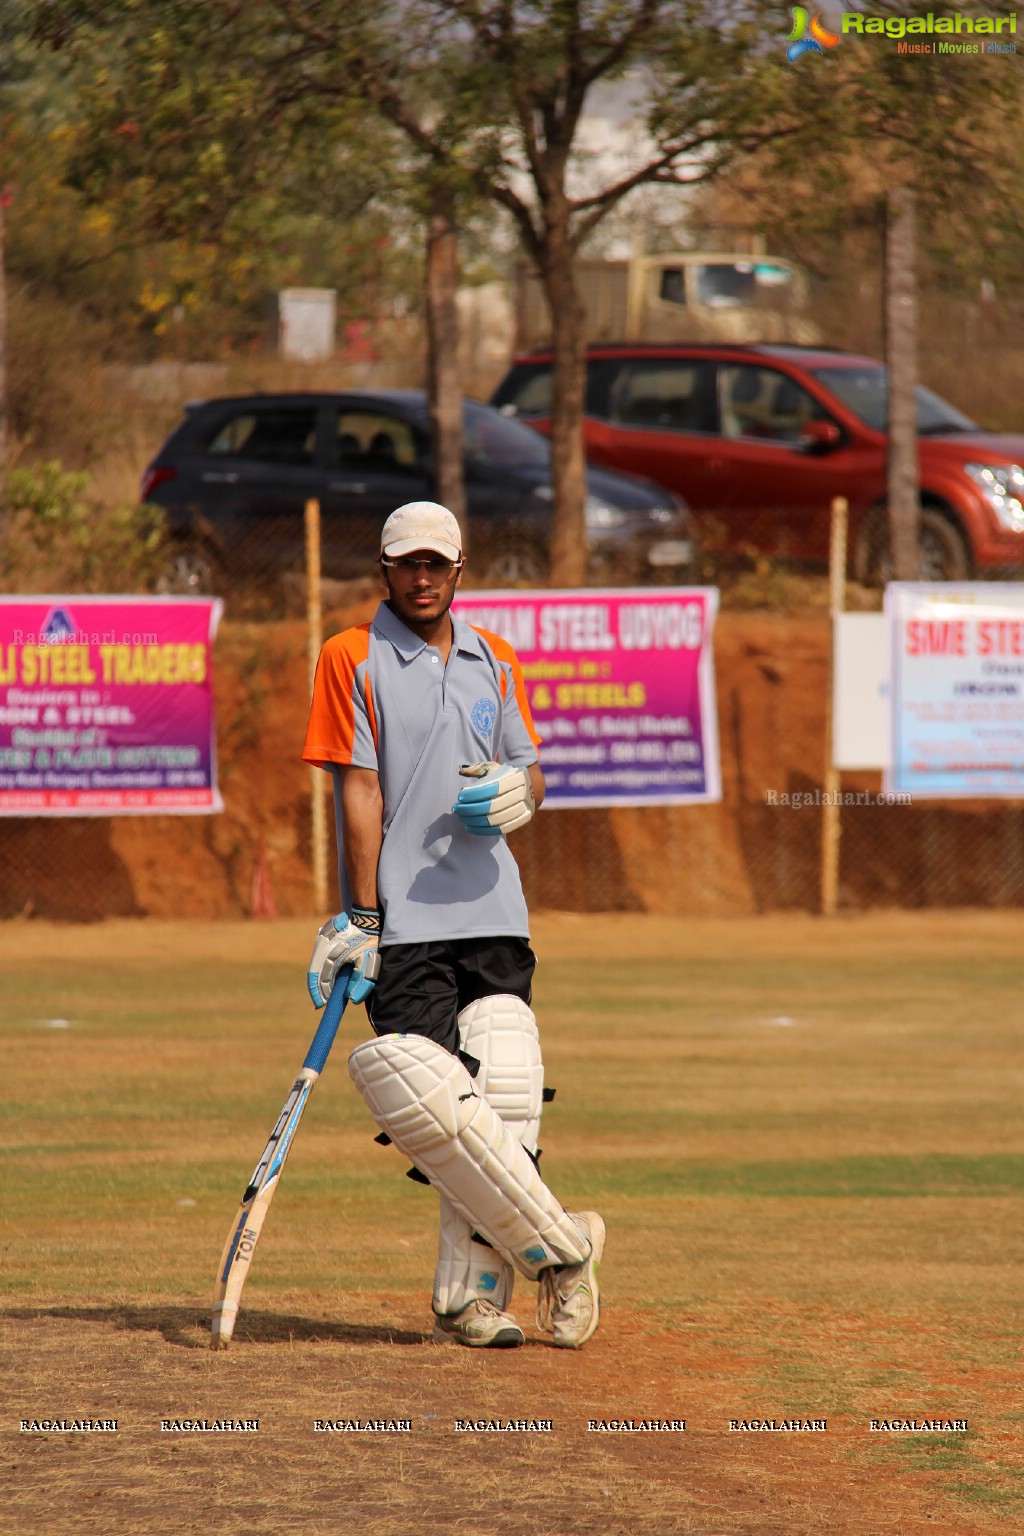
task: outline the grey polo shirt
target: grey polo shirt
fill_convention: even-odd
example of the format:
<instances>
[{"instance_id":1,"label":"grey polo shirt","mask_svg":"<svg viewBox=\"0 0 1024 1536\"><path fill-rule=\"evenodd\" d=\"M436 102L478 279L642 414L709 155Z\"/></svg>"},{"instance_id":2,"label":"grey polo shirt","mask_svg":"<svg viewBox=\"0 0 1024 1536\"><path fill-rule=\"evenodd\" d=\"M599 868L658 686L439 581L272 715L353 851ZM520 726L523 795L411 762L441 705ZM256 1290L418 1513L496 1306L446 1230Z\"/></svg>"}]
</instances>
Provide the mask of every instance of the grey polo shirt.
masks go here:
<instances>
[{"instance_id":1,"label":"grey polo shirt","mask_svg":"<svg viewBox=\"0 0 1024 1536\"><path fill-rule=\"evenodd\" d=\"M357 626L327 641L319 659L303 759L329 768L349 765L378 771L383 798L383 843L378 870L378 889L384 913L383 945L490 936L528 936L528 917L517 865L504 837L480 837L467 831L451 809L461 787L460 765L490 759L523 767L538 760L538 746L518 659L505 641L452 616L454 639L446 666L437 648L429 646L382 602L371 624ZM350 902L342 836L339 772L334 774L340 886L344 905Z\"/></svg>"}]
</instances>

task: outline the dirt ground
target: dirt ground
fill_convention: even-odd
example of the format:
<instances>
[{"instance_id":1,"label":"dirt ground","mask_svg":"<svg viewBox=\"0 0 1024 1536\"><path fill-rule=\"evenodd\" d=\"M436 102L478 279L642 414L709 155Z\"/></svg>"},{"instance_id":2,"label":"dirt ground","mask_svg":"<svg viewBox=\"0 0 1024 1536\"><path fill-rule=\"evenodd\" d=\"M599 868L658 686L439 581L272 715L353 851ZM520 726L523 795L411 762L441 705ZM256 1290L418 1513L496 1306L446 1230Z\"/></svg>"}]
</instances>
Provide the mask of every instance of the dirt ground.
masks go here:
<instances>
[{"instance_id":1,"label":"dirt ground","mask_svg":"<svg viewBox=\"0 0 1024 1536\"><path fill-rule=\"evenodd\" d=\"M36 1285L10 1291L0 1319L0 1531L31 1536L219 1530L232 1536L1005 1536L1023 1515L1019 1335L1013 1329L1020 1195L995 1178L990 1189L954 1191L950 1199L796 1199L773 1207L770 1226L757 1227L756 1202L669 1198L663 1244L674 1254L676 1291L659 1299L650 1279L660 1272L645 1246L629 1239L628 1203L610 1229L607 1290L601 1330L580 1353L550 1348L533 1325L531 1288L517 1292L516 1310L529 1336L524 1349L491 1353L432 1345L422 1286L341 1286L296 1282L306 1240L311 1274L318 1275L320 1234L291 1224L303 1184L299 1165L262 1253L261 1283L249 1286L234 1344L225 1355L208 1351L208 1302L153 1285L177 1230L164 1211L122 1222L104 1182L116 1175L102 1148L69 1150L75 1134L55 1123L37 1131L40 1158L67 1140L69 1157L81 1155L81 1207L64 1231L47 1231L47 1267ZM802 1082L820 1080L840 1121L861 1090L837 1068L841 1029L800 1036L802 1020L773 1016L804 974L814 973L800 1004L861 1018L866 1049L877 1037L871 1009L859 1005L849 977L881 977L887 993L901 985L897 1014L926 1031L936 995L927 985L930 966L964 994L949 1011L1001 1017L1005 1032L929 1086L904 1072L918 1046L894 1034L897 1077L878 1082L878 1100L904 1104L907 1126L925 1103L951 1104L947 1151L968 1149L953 1120L958 1074L980 1101L993 1094L992 1146L1014 1156L1021 1145L1000 1093L1020 1073L1007 1044L1019 1026L1020 920L1014 913L878 914L829 922L788 914L740 922L540 913L534 929L547 981L548 1014L586 1009L586 985L624 944L629 967L706 988L728 1023L731 1008L744 1023L734 1057L753 1066L771 1041L770 1056ZM39 1036L18 1029L15 998L40 994L39 1010L66 1005L49 978L56 942L62 967L84 990L90 974L157 976L176 954L187 997L190 971L289 966L308 949L308 923L120 922L55 928L43 922L0 925L0 979L17 1063L45 1059ZM119 1282L71 1303L76 1268L103 1250ZM687 1029L674 1058L693 1079L692 1102L700 1109L704 1035ZM21 1420L117 1418L117 1432L21 1429ZM259 1420L258 1432L174 1432L162 1420ZM11 1080L16 1122L30 1137L29 1093L45 1108L48 1083ZM872 1420L966 1421L967 1429L919 1433L871 1429ZM720 1109L738 1092L768 1103L777 1078L713 1088ZM764 1149L764 1157L815 1146L796 1113L787 1143ZM391 1420L397 1430L315 1430L315 1422ZM685 1421L685 1430L590 1428L591 1423ZM652 1040L672 1040L649 979ZM731 1428L756 1421L826 1422L827 1429ZM153 1102L132 1107L159 1122L159 1076L152 1076ZM100 1230L89 1230L88 1205L115 1211ZM15 1232L6 1243L14 1277L25 1260ZM252 1070L263 1069L263 1035L253 1035ZM260 1130L247 1124L245 1147L257 1152ZM104 1060L81 1056L84 1072L98 1075ZM351 1155L372 1156L360 1128ZM888 1263L879 1211L890 1224ZM644 1139L644 1115L626 1133Z\"/></svg>"},{"instance_id":2,"label":"dirt ground","mask_svg":"<svg viewBox=\"0 0 1024 1536\"><path fill-rule=\"evenodd\" d=\"M830 1416L825 1432L729 1432L729 1422L780 1413L769 1389L751 1400L750 1375L772 1367L750 1332L740 1348L723 1347L696 1325L678 1337L654 1331L648 1321L611 1305L602 1334L587 1350L567 1357L534 1339L520 1351L494 1353L435 1346L425 1340L423 1308L404 1297L345 1297L345 1323L318 1321L308 1296L282 1297L274 1313L250 1312L230 1354L213 1356L194 1310L123 1302L93 1309L15 1308L4 1324L5 1357L17 1370L16 1402L8 1384L3 1458L9 1479L0 1528L13 1533L220 1531L330 1533L346 1527L371 1536L458 1532L481 1536L577 1536L809 1536L814 1533L957 1536L1008 1531L1005 1510L971 1516L947 1500L951 1436L939 1436L905 1467L875 1461L874 1435L854 1415ZM17 1435L16 1418L24 1414L117 1417L117 1434ZM159 1427L167 1417L259 1419L259 1434L172 1434ZM686 1432L627 1433L587 1429L589 1420L685 1420ZM316 1432L316 1421L405 1420L410 1432ZM458 1422L505 1423L551 1421L551 1432L462 1431ZM818 1348L843 1348L834 1326L811 1319ZM1012 1404L1016 1387L1007 1380L994 1398L986 1383L987 1411ZM893 1338L879 1325L870 1344L886 1349ZM945 1415L949 1405L925 1402L919 1411Z\"/></svg>"}]
</instances>

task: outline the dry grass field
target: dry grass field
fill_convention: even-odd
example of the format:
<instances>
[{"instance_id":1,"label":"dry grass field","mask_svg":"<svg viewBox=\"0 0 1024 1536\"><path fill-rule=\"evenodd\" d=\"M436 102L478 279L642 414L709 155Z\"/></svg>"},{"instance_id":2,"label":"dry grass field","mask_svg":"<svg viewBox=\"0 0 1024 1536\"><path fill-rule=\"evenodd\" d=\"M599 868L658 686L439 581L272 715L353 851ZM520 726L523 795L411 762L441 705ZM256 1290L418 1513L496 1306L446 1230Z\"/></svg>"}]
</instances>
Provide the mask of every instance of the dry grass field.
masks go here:
<instances>
[{"instance_id":1,"label":"dry grass field","mask_svg":"<svg viewBox=\"0 0 1024 1536\"><path fill-rule=\"evenodd\" d=\"M533 1327L531 1287L521 1283L515 1304L529 1341L519 1352L471 1352L428 1342L435 1197L406 1179L399 1154L373 1145L373 1127L345 1072L345 1050L366 1035L365 1020L350 1014L303 1122L253 1266L232 1350L215 1356L205 1347L214 1270L233 1210L315 1028L303 987L310 923L111 922L84 927L15 922L0 926L0 1033L3 1039L0 1531L30 1536L217 1531L229 1536L527 1536L1003 1536L1024 1526L1021 1384L1023 959L1018 913L879 913L827 922L797 915L732 921L538 915L536 1003L555 1100L544 1116L544 1172L567 1206L601 1209L609 1228L602 1330L578 1355L551 1350ZM257 1433L174 1433L161 1420L259 1420ZM408 1432L316 1432L315 1420L407 1421ZM22 1430L23 1421L117 1419L117 1432ZM685 1431L591 1430L590 1421L685 1420ZM459 1430L458 1422L551 1421L551 1431ZM730 1428L766 1420L828 1424L824 1430ZM968 1427L920 1432L870 1426L925 1420Z\"/></svg>"}]
</instances>

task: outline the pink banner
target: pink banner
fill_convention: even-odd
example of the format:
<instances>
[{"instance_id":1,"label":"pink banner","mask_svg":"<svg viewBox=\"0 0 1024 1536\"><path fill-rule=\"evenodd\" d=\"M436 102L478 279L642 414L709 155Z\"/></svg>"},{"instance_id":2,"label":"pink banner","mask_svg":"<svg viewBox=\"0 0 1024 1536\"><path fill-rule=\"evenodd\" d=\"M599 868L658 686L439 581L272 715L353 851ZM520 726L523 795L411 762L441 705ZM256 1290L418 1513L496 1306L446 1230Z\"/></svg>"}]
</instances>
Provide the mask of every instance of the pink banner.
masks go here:
<instances>
[{"instance_id":1,"label":"pink banner","mask_svg":"<svg viewBox=\"0 0 1024 1536\"><path fill-rule=\"evenodd\" d=\"M212 691L212 644L223 606L218 599L71 596L0 598L0 816L210 813L224 808L217 786Z\"/></svg>"},{"instance_id":2,"label":"pink banner","mask_svg":"<svg viewBox=\"0 0 1024 1536\"><path fill-rule=\"evenodd\" d=\"M711 637L719 593L710 587L533 592L473 591L460 594L454 609L462 619L507 638L523 664L531 710L543 742L541 757L547 788L545 806L645 805L718 801L721 794Z\"/></svg>"}]
</instances>

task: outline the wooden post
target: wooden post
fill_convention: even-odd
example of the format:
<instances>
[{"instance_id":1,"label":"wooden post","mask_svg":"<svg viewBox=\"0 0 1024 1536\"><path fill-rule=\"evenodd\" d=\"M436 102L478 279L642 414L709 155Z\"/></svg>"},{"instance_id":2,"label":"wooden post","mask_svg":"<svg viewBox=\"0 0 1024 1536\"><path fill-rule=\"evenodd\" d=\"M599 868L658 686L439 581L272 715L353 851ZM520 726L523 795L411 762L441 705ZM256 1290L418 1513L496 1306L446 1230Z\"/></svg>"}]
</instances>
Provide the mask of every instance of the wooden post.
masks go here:
<instances>
[{"instance_id":1,"label":"wooden post","mask_svg":"<svg viewBox=\"0 0 1024 1536\"><path fill-rule=\"evenodd\" d=\"M311 697L322 640L320 505L315 498L305 503L305 540L307 587L307 628L308 684ZM311 766L311 852L315 911L322 914L328 909L327 851L327 825L325 791L326 777L319 767Z\"/></svg>"},{"instance_id":2,"label":"wooden post","mask_svg":"<svg viewBox=\"0 0 1024 1536\"><path fill-rule=\"evenodd\" d=\"M840 802L841 774L834 764L834 670L836 617L844 610L847 557L847 535L848 503L845 497L835 497L831 505L830 570L830 618L826 688L826 751L822 829L821 874L821 911L824 916L834 916L837 903L841 829Z\"/></svg>"}]
</instances>

